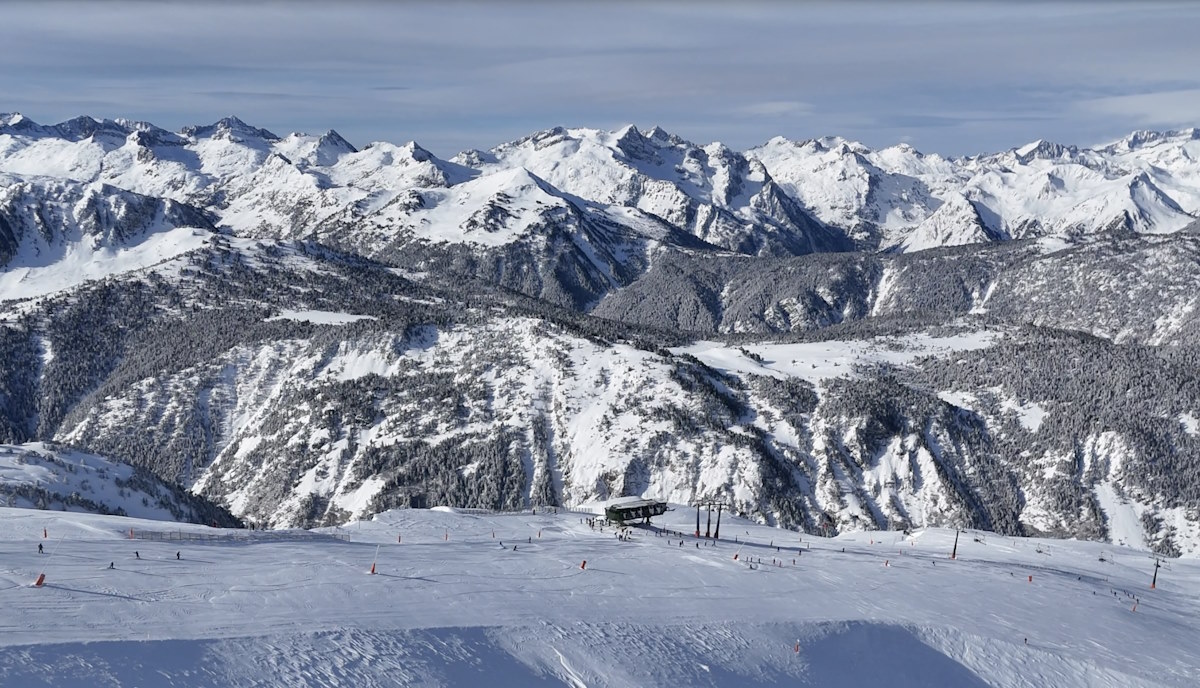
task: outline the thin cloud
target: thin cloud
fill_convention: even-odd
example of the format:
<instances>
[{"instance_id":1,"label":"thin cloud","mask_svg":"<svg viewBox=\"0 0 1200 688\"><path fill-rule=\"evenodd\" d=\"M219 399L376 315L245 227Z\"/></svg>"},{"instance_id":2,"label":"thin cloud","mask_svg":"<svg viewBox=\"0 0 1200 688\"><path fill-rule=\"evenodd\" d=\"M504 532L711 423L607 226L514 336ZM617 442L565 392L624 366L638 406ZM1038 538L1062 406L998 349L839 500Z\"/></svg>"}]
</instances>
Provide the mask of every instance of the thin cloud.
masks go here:
<instances>
[{"instance_id":1,"label":"thin cloud","mask_svg":"<svg viewBox=\"0 0 1200 688\"><path fill-rule=\"evenodd\" d=\"M755 117L777 117L806 115L813 112L815 108L812 104L800 101L765 101L748 104L735 109L736 114Z\"/></svg>"},{"instance_id":2,"label":"thin cloud","mask_svg":"<svg viewBox=\"0 0 1200 688\"><path fill-rule=\"evenodd\" d=\"M1093 99L1080 102L1079 106L1082 110L1103 115L1112 115L1135 121L1148 126L1200 126L1200 88L1192 88L1115 96Z\"/></svg>"}]
</instances>

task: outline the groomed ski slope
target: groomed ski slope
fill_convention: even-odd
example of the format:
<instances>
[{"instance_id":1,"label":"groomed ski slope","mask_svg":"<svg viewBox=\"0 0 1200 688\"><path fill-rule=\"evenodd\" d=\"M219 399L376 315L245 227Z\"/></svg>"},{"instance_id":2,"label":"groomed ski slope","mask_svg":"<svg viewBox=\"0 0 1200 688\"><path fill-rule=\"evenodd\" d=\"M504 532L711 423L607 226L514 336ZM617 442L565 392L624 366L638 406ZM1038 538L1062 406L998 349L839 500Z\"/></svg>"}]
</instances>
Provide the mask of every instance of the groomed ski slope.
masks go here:
<instances>
[{"instance_id":1,"label":"groomed ski slope","mask_svg":"<svg viewBox=\"0 0 1200 688\"><path fill-rule=\"evenodd\" d=\"M392 511L365 522L319 532L223 530L115 517L0 508L0 685L9 686L889 686L1195 686L1200 679L1200 561L1176 560L1160 571L1158 589L1149 589L1154 560L1143 552L1094 543L1005 538L969 532L960 537L958 560L949 560L954 532L856 533L825 540L799 535L724 517L720 543L639 528L624 542L609 528L592 530L584 513L466 514L435 510ZM682 507L656 519L676 531L694 531L694 510ZM158 541L139 538L166 532L213 539ZM45 586L31 587L44 566Z\"/></svg>"}]
</instances>

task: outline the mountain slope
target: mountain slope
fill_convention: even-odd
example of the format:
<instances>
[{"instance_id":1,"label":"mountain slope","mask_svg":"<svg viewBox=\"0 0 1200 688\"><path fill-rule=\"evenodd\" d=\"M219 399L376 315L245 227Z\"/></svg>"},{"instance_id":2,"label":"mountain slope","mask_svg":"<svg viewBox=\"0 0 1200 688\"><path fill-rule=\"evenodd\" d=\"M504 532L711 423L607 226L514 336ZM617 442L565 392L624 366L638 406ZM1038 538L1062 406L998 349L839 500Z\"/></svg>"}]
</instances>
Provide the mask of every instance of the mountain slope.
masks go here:
<instances>
[{"instance_id":1,"label":"mountain slope","mask_svg":"<svg viewBox=\"0 0 1200 688\"><path fill-rule=\"evenodd\" d=\"M1010 534L1039 533L1131 542L1173 553L1194 553L1200 545L1200 525L1193 516L1199 493L1186 468L1200 458L1200 448L1176 419L1200 417L1200 393L1187 383L1195 361L1142 345L1088 344L1038 328L1023 331L963 321L956 328L896 329L900 322L876 318L808 342L720 344L688 349L684 340L592 319L477 287L466 301L405 281L382 266L302 245L288 249L222 239L213 246L132 276L46 301L3 329L8 348L43 364L8 372L3 388L16 441L45 437L140 466L189 487L253 522L274 526L336 524L398 505L443 503L490 508L559 505L640 493L682 502L716 498L763 522L814 532L961 524ZM995 371L1020 363L1047 365L1046 386L967 375L968 364ZM1073 355L1095 368L1087 384L1066 387L1047 374ZM1074 447L1085 447L1108 466L1119 448L1123 469L1074 470ZM1052 435L1014 419L1015 408L1050 412ZM1113 399L1136 383L1144 392L1101 413L1084 399ZM1152 442L1145 433L1160 426L1169 433ZM309 290L301 296L293 288L300 273ZM1173 447L1170 462L1161 459L1165 440ZM1153 464L1177 478L1154 478ZM1133 515L1135 528L1112 525ZM1050 481L1049 466L1064 466ZM31 420L18 412L39 409Z\"/></svg>"},{"instance_id":2,"label":"mountain slope","mask_svg":"<svg viewBox=\"0 0 1200 688\"><path fill-rule=\"evenodd\" d=\"M1140 233L1172 232L1196 219L1199 139L1194 129L1181 132L1147 133L1098 149L1083 149L1040 141L1005 152L950 160L934 155L925 155L904 144L876 151L857 143L833 137L795 143L778 137L746 154L760 161L785 189L826 223L849 228L861 247L919 249L932 247L928 241L914 242L912 233L932 218L947 201L963 197L976 206L980 217L963 224L977 223L989 239L1084 234L1117 227ZM955 245L955 239L933 245Z\"/></svg>"},{"instance_id":3,"label":"mountain slope","mask_svg":"<svg viewBox=\"0 0 1200 688\"><path fill-rule=\"evenodd\" d=\"M51 441L143 468L267 527L336 524L405 504L519 509L644 494L684 503L717 499L756 521L813 533L952 526L1132 543L1172 555L1200 552L1195 335L1199 243L1189 219L1193 132L1140 136L1094 151L1041 142L1000 154L948 161L902 146L876 151L836 138L796 144L777 139L743 156L716 144L699 147L660 131L558 129L444 162L415 144L354 147L336 134L279 136L231 118L172 134L144 123L82 119L48 127L9 115L0 119L1 233L9 254L0 283L0 439L13 444Z\"/></svg>"},{"instance_id":4,"label":"mountain slope","mask_svg":"<svg viewBox=\"0 0 1200 688\"><path fill-rule=\"evenodd\" d=\"M567 193L602 204L635 207L705 241L739 253L751 255L797 255L812 252L842 250L849 247L838 233L820 225L778 188L762 166L717 143L702 148L655 128L646 136L631 125L615 132L557 128L497 147L488 152L471 151L460 155L455 161L486 171L516 167L525 167Z\"/></svg>"},{"instance_id":5,"label":"mountain slope","mask_svg":"<svg viewBox=\"0 0 1200 688\"><path fill-rule=\"evenodd\" d=\"M741 155L717 143L699 147L656 128L644 134L631 125L614 132L555 128L485 151L468 151L446 162L415 145L376 143L359 150L331 131L317 137L296 133L283 138L232 118L171 133L144 122L79 119L47 127L16 114L0 117L0 171L106 183L135 192L204 207L234 231L247 236L300 237L331 218L340 217L342 229L390 204L409 205L413 193L456 186L478 176L524 169L563 195L607 207L636 208L708 243L748 255L794 255L859 248L915 250L964 242L1050 235L1082 235L1117 227L1140 233L1172 232L1200 215L1200 135L1193 129L1177 132L1140 132L1111 145L1087 150L1041 141L1000 153L951 160L900 145L877 151L836 137L797 142L776 138ZM948 202L962 206L963 198L976 208L975 230L914 233Z\"/></svg>"},{"instance_id":6,"label":"mountain slope","mask_svg":"<svg viewBox=\"0 0 1200 688\"><path fill-rule=\"evenodd\" d=\"M156 520L201 523L233 527L240 523L226 511L171 484L162 482L146 471L100 457L40 443L23 445L0 445L0 500L9 507L104 514Z\"/></svg>"},{"instance_id":7,"label":"mountain slope","mask_svg":"<svg viewBox=\"0 0 1200 688\"><path fill-rule=\"evenodd\" d=\"M24 179L0 173L0 299L26 298L69 287L84 281L152 264L199 246L214 229L206 212L174 201L144 196L103 184L85 184L43 177Z\"/></svg>"}]
</instances>

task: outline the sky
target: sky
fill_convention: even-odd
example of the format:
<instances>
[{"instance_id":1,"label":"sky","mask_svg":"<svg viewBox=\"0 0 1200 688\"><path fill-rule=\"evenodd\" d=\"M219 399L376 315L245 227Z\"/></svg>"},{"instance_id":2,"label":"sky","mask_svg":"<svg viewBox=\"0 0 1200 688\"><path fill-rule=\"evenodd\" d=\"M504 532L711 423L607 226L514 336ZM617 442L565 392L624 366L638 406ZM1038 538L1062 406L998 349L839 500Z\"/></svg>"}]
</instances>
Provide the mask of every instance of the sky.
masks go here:
<instances>
[{"instance_id":1,"label":"sky","mask_svg":"<svg viewBox=\"0 0 1200 688\"><path fill-rule=\"evenodd\" d=\"M1200 3L870 2L472 2L139 2L101 0L85 3L51 2L5 3L0 31L0 112L18 112L45 124L80 116L145 120L172 130L233 115L279 134L336 130L354 144L415 141L443 158L469 148L485 149L554 126L615 129L629 122L645 129L655 125L700 144L718 140L740 151L777 136L799 139L838 135L879 148L904 141L925 152L959 155L1005 150L1040 138L1079 146L1106 143L1137 129L1174 129L1200 125L1200 45Z\"/></svg>"}]
</instances>

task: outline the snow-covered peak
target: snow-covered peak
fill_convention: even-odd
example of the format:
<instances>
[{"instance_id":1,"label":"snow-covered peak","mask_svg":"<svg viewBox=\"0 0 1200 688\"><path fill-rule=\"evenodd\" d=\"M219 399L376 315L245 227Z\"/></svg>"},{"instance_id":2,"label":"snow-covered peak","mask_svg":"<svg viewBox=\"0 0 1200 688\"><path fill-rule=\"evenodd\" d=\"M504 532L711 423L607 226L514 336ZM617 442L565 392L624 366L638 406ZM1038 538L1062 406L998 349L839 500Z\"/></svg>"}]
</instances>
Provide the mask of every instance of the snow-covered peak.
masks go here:
<instances>
[{"instance_id":1,"label":"snow-covered peak","mask_svg":"<svg viewBox=\"0 0 1200 688\"><path fill-rule=\"evenodd\" d=\"M420 146L416 141L408 141L400 147L414 160L418 162L426 162L437 159L430 151Z\"/></svg>"},{"instance_id":2,"label":"snow-covered peak","mask_svg":"<svg viewBox=\"0 0 1200 688\"><path fill-rule=\"evenodd\" d=\"M443 189L430 189L419 193L415 202L401 196L402 202L393 204L378 216L379 220L407 226L418 238L437 243L468 243L486 246L498 246L511 243L544 222L544 215L553 209L565 207L569 204L548 184L525 168L519 167L487 174Z\"/></svg>"},{"instance_id":3,"label":"snow-covered peak","mask_svg":"<svg viewBox=\"0 0 1200 688\"><path fill-rule=\"evenodd\" d=\"M1179 144L1191 141L1200 140L1200 128L1193 127L1181 130L1170 130L1161 132L1149 130L1138 130L1119 140L1098 149L1103 151L1114 152L1128 152L1159 143L1175 143Z\"/></svg>"},{"instance_id":4,"label":"snow-covered peak","mask_svg":"<svg viewBox=\"0 0 1200 688\"><path fill-rule=\"evenodd\" d=\"M905 237L899 248L902 252L911 252L934 248L987 242L993 239L986 228L982 218L972 202L958 192L948 193L940 206Z\"/></svg>"},{"instance_id":5,"label":"snow-covered peak","mask_svg":"<svg viewBox=\"0 0 1200 688\"><path fill-rule=\"evenodd\" d=\"M402 197L412 200L424 190L449 187L508 170L524 169L559 194L601 206L638 209L703 240L736 251L762 252L779 237L808 233L822 223L826 234L842 237L824 246L854 245L869 250L926 244L923 238L906 239L956 193L970 200L995 237L1087 233L1122 224L1140 232L1172 231L1200 216L1200 135L1195 128L1174 132L1139 132L1101 149L1080 148L1039 140L1001 153L954 159L923 153L904 143L876 150L837 135L794 142L780 136L742 154L719 143L696 145L656 126L644 131L631 124L614 130L553 127L485 151L467 151L446 162L416 144L375 143L358 150L333 130L321 135L291 134L283 139L234 117L172 133L145 122L80 117L48 127L12 112L0 118L0 172L101 182L146 195L204 207L220 216L220 224L256 236L300 236L334 216L347 226Z\"/></svg>"},{"instance_id":6,"label":"snow-covered peak","mask_svg":"<svg viewBox=\"0 0 1200 688\"><path fill-rule=\"evenodd\" d=\"M1048 160L1059 159L1068 159L1078 154L1078 149L1072 146L1067 146L1039 139L1013 150L1018 160L1024 163L1028 163L1035 159L1044 159Z\"/></svg>"},{"instance_id":7,"label":"snow-covered peak","mask_svg":"<svg viewBox=\"0 0 1200 688\"><path fill-rule=\"evenodd\" d=\"M181 146L187 144L187 139L175 133L155 127L134 127L128 136L127 141L138 147L151 148L162 146Z\"/></svg>"},{"instance_id":8,"label":"snow-covered peak","mask_svg":"<svg viewBox=\"0 0 1200 688\"><path fill-rule=\"evenodd\" d=\"M133 130L124 120L99 120L86 116L81 116L50 126L42 125L18 113L13 113L0 121L0 135L5 134L34 137L48 137L70 142L79 142L95 138L111 141L121 141Z\"/></svg>"},{"instance_id":9,"label":"snow-covered peak","mask_svg":"<svg viewBox=\"0 0 1200 688\"><path fill-rule=\"evenodd\" d=\"M15 133L28 132L40 128L38 124L29 118L18 112L11 113L0 113L0 133Z\"/></svg>"},{"instance_id":10,"label":"snow-covered peak","mask_svg":"<svg viewBox=\"0 0 1200 688\"><path fill-rule=\"evenodd\" d=\"M341 154L334 165L327 167L327 173L334 184L370 191L398 192L405 189L449 186L466 181L478 175L476 171L458 163L441 160L414 142L410 142L400 145L377 141L357 151Z\"/></svg>"},{"instance_id":11,"label":"snow-covered peak","mask_svg":"<svg viewBox=\"0 0 1200 688\"><path fill-rule=\"evenodd\" d=\"M669 143L669 137L650 138L646 137L633 125L628 125L614 133L615 141L613 146L630 159L635 160L656 161L658 148Z\"/></svg>"},{"instance_id":12,"label":"snow-covered peak","mask_svg":"<svg viewBox=\"0 0 1200 688\"><path fill-rule=\"evenodd\" d=\"M294 162L302 162L309 165L323 167L335 165L343 155L358 151L333 129L319 136L312 136L301 133L293 133L275 143L273 147L274 151L282 154Z\"/></svg>"},{"instance_id":13,"label":"snow-covered peak","mask_svg":"<svg viewBox=\"0 0 1200 688\"><path fill-rule=\"evenodd\" d=\"M670 134L659 126L655 125L649 130L645 134L646 137L657 141L666 141L672 138Z\"/></svg>"},{"instance_id":14,"label":"snow-covered peak","mask_svg":"<svg viewBox=\"0 0 1200 688\"><path fill-rule=\"evenodd\" d=\"M96 120L87 116L81 116L56 125L55 129L61 137L70 140L79 140L92 137L103 136L111 136L116 138L123 139L129 134L130 130L117 121L111 120Z\"/></svg>"},{"instance_id":15,"label":"snow-covered peak","mask_svg":"<svg viewBox=\"0 0 1200 688\"><path fill-rule=\"evenodd\" d=\"M267 130L251 126L234 116L227 116L210 125L196 125L185 127L181 133L194 139L215 138L224 138L236 141L251 138L269 142L278 141L279 137Z\"/></svg>"}]
</instances>

